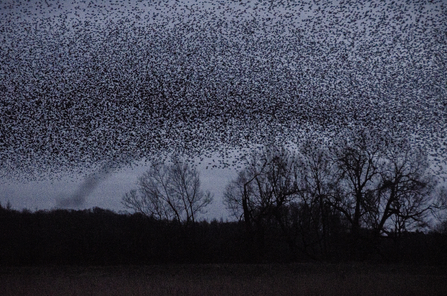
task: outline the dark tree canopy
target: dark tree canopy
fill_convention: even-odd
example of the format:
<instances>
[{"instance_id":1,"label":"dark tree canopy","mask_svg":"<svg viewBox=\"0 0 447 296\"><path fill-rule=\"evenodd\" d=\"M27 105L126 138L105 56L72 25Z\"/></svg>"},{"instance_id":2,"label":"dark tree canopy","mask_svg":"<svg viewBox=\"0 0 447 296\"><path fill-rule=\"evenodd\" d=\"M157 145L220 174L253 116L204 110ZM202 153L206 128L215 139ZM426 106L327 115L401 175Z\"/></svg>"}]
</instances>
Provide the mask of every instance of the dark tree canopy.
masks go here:
<instances>
[{"instance_id":1,"label":"dark tree canopy","mask_svg":"<svg viewBox=\"0 0 447 296\"><path fill-rule=\"evenodd\" d=\"M409 5L399 1L370 1L347 3L340 1L323 1L317 4L286 1L233 1L193 2L163 1L157 4L131 2L121 6L117 2L81 3L73 4L32 1L3 4L0 12L0 176L33 178L80 169L123 165L175 150L195 155L258 144L268 139L284 143L317 136L324 138L343 137L344 132L354 126L395 132L412 139L412 146L425 146L436 157L445 155L447 92L446 60L447 54L447 6L441 1L414 1Z\"/></svg>"}]
</instances>

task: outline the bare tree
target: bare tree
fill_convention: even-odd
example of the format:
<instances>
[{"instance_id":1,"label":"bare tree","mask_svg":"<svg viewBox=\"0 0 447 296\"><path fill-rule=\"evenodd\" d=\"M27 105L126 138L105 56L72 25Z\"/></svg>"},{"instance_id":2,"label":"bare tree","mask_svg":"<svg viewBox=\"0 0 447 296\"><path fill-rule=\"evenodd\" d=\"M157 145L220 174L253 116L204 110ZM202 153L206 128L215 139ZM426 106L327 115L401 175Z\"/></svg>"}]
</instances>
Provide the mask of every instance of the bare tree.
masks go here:
<instances>
[{"instance_id":1,"label":"bare tree","mask_svg":"<svg viewBox=\"0 0 447 296\"><path fill-rule=\"evenodd\" d=\"M240 171L238 177L228 185L224 194L224 202L234 216L244 221L249 239L255 244L256 250L262 252L264 231L273 226L281 231L281 235L287 242L292 254L299 250L313 259L328 258L337 255L339 239L343 237L350 238L346 246L350 245L352 256L362 256L374 250L380 251L375 243L383 235L397 238L402 232L426 226L431 215L444 208L446 203L442 204L442 194L436 190L436 178L430 174L427 155L424 151L413 149L404 139L387 134L381 131L368 131L360 129L352 132L348 138L332 143L328 147L316 141L308 141L299 148L299 156L285 149L271 148L253 152L244 169Z\"/></svg>"},{"instance_id":2,"label":"bare tree","mask_svg":"<svg viewBox=\"0 0 447 296\"><path fill-rule=\"evenodd\" d=\"M262 217L273 216L276 210L289 203L296 193L296 175L294 174L296 163L296 159L294 155L285 148L272 148L261 151L253 151L244 169L240 171L238 177L228 185L224 194L224 203L233 215L237 218L243 218L246 223L252 223Z\"/></svg>"},{"instance_id":3,"label":"bare tree","mask_svg":"<svg viewBox=\"0 0 447 296\"><path fill-rule=\"evenodd\" d=\"M150 167L138 180L138 190L133 190L125 194L122 200L122 204L126 207L140 213L160 219L176 220L188 223L196 221L197 213L205 213L205 209L213 200L211 193L200 190L200 180L198 171L193 167L179 157L173 157L171 163L167 164L162 162L153 162Z\"/></svg>"},{"instance_id":4,"label":"bare tree","mask_svg":"<svg viewBox=\"0 0 447 296\"><path fill-rule=\"evenodd\" d=\"M332 206L342 213L350 223L353 236L357 235L360 228L366 228L374 230L378 234L397 235L413 226L426 226L428 216L441 207L436 192L437 178L429 172L429 163L426 151L413 148L408 140L397 135L384 132L368 132L359 130L351 137L338 143L331 150L336 167L334 188L337 189L332 193L331 202Z\"/></svg>"},{"instance_id":5,"label":"bare tree","mask_svg":"<svg viewBox=\"0 0 447 296\"><path fill-rule=\"evenodd\" d=\"M333 183L334 189L331 199L331 204L334 208L342 213L351 226L351 230L354 237L358 236L361 227L366 226L364 222L367 214L374 205L369 194L375 187L379 179L379 162L381 154L381 145L375 141L374 136L363 130L353 131L350 137L342 140L334 145L331 150L332 160L335 169L333 173L335 178Z\"/></svg>"},{"instance_id":6,"label":"bare tree","mask_svg":"<svg viewBox=\"0 0 447 296\"><path fill-rule=\"evenodd\" d=\"M263 251L264 232L266 224L272 220L276 220L280 225L283 230L285 230L285 225L283 219L283 213L285 209L293 200L297 193L296 174L296 158L294 154L284 148L269 147L271 148L264 148L261 152L255 150L249 158L246 167L239 174L237 178L228 184L224 193L224 204L236 218L243 219L246 226L246 230L250 240L256 244L256 249L261 255Z\"/></svg>"},{"instance_id":7,"label":"bare tree","mask_svg":"<svg viewBox=\"0 0 447 296\"><path fill-rule=\"evenodd\" d=\"M371 195L374 207L369 211L371 227L381 234L394 235L398 235L403 231L410 230L410 226L425 226L428 215L437 208L437 192L435 189L437 182L434 176L428 173L429 165L427 154L422 150L411 149L405 140L401 140L398 145L388 146L383 157L384 165L380 172L380 182L376 190Z\"/></svg>"},{"instance_id":8,"label":"bare tree","mask_svg":"<svg viewBox=\"0 0 447 296\"><path fill-rule=\"evenodd\" d=\"M330 205L330 197L333 193L334 173L335 166L330 157L329 152L322 144L314 140L308 140L302 144L299 150L301 156L298 167L299 172L298 191L299 197L298 212L295 218L299 227L299 235L305 246L307 246L305 250L307 254L313 253L317 255L320 254L324 257L328 257L330 252L329 243L332 232L336 232L342 230L340 225L341 221L340 216L336 210Z\"/></svg>"}]
</instances>

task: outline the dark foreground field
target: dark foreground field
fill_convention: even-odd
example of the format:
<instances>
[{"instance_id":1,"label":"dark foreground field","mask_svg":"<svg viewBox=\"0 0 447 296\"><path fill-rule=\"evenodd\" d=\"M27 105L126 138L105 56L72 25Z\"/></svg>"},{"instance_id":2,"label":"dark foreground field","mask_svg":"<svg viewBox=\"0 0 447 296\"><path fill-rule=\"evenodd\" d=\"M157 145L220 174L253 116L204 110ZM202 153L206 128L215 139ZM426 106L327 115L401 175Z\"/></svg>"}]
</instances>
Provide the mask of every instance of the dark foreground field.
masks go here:
<instances>
[{"instance_id":1,"label":"dark foreground field","mask_svg":"<svg viewBox=\"0 0 447 296\"><path fill-rule=\"evenodd\" d=\"M152 266L78 267L0 267L0 295L146 295L382 295L447 295L447 273L445 268L431 267L349 264L303 264L271 265L174 265Z\"/></svg>"}]
</instances>

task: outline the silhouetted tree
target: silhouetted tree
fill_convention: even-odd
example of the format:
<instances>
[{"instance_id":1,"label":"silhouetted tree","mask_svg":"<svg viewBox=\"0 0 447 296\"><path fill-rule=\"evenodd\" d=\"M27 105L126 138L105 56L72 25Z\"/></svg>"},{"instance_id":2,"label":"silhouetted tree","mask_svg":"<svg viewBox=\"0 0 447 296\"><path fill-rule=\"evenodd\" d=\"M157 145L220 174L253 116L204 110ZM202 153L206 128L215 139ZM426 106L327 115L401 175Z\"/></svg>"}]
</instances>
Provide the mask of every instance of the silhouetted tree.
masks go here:
<instances>
[{"instance_id":1,"label":"silhouetted tree","mask_svg":"<svg viewBox=\"0 0 447 296\"><path fill-rule=\"evenodd\" d=\"M359 131L351 137L335 144L331 151L335 167L334 191L331 200L332 205L344 215L351 225L351 230L354 235L358 234L359 228L369 228L374 230L378 233L390 235L411 229L412 225L425 226L427 215L438 206L438 199L435 193L437 182L434 176L429 173L429 165L427 153L419 149L412 149L407 139L399 139L396 135L389 135L385 133L371 133L363 131Z\"/></svg>"},{"instance_id":2,"label":"silhouetted tree","mask_svg":"<svg viewBox=\"0 0 447 296\"><path fill-rule=\"evenodd\" d=\"M171 158L171 163L157 162L152 162L149 169L140 177L138 183L140 189L131 191L123 196L122 202L125 207L144 214L159 219L175 220L188 223L195 222L197 213L204 213L205 208L212 202L212 195L208 192L204 192L200 187L200 179L198 171L180 158L178 156Z\"/></svg>"},{"instance_id":3,"label":"silhouetted tree","mask_svg":"<svg viewBox=\"0 0 447 296\"><path fill-rule=\"evenodd\" d=\"M290 218L298 228L296 232L302 242L302 249L305 253L314 258L329 258L331 252L330 239L334 237L334 234L345 230L346 225L344 225L339 212L330 204L330 197L333 193L334 181L334 172L335 166L330 157L329 151L318 141L309 140L303 143L299 149L300 157L298 166L298 191L299 197L293 211L293 217Z\"/></svg>"},{"instance_id":4,"label":"silhouetted tree","mask_svg":"<svg viewBox=\"0 0 447 296\"><path fill-rule=\"evenodd\" d=\"M267 224L274 220L279 223L282 230L286 231L286 226L283 220L283 211L293 200L297 193L297 187L295 169L296 171L296 156L285 148L268 147L260 151L254 150L247 161L247 164L243 170L239 172L238 177L227 185L224 195L224 203L234 217L244 220L249 241L255 244L255 248L258 256L262 256L264 248L264 237Z\"/></svg>"},{"instance_id":5,"label":"silhouetted tree","mask_svg":"<svg viewBox=\"0 0 447 296\"><path fill-rule=\"evenodd\" d=\"M331 155L334 166L334 181L333 185L334 189L330 200L333 207L338 211L342 213L351 226L351 231L355 241L358 237L360 228L366 226L365 221L367 214L375 207L374 200L370 198L370 193L379 181L379 162L381 154L381 147L380 143L376 142L374 136L367 131L362 130L358 131L354 131L350 136L335 143L331 148Z\"/></svg>"},{"instance_id":6,"label":"silhouetted tree","mask_svg":"<svg viewBox=\"0 0 447 296\"><path fill-rule=\"evenodd\" d=\"M335 143L329 150L335 166L333 184L333 190L330 195L329 204L342 214L350 224L351 236L351 251L359 256L360 248L364 248L366 254L372 251L371 234L375 237L375 245L380 237L394 238L396 252L399 248L400 237L403 232L410 231L427 226L428 216L441 207L435 189L437 182L435 176L430 174L427 153L422 150L412 148L408 140L400 137L396 134L389 134L383 131L373 131L357 130L349 137ZM361 243L359 239L367 239ZM361 230L367 235L361 235Z\"/></svg>"},{"instance_id":7,"label":"silhouetted tree","mask_svg":"<svg viewBox=\"0 0 447 296\"><path fill-rule=\"evenodd\" d=\"M370 198L373 205L369 212L370 226L380 234L395 235L400 235L403 231L412 230L413 226L417 226L422 227L426 226L428 215L432 213L436 208L440 207L438 193L435 189L437 182L434 176L428 173L429 165L427 153L419 149L411 149L406 140L394 141L385 147L382 159L383 163L380 173L380 183L375 191L370 192Z\"/></svg>"}]
</instances>

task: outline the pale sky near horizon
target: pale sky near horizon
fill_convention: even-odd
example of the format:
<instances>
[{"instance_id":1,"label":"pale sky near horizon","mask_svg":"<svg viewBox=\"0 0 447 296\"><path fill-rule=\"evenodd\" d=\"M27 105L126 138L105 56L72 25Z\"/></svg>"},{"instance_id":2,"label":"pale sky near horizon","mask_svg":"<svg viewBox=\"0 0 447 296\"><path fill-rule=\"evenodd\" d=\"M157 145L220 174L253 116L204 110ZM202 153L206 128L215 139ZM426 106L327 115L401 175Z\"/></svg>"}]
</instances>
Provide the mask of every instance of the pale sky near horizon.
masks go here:
<instances>
[{"instance_id":1,"label":"pale sky near horizon","mask_svg":"<svg viewBox=\"0 0 447 296\"><path fill-rule=\"evenodd\" d=\"M59 180L49 181L8 182L0 183L1 188L0 193L0 204L5 206L9 200L13 209L20 210L26 209L31 210L45 210L57 208L57 200L61 198L67 198L73 195L82 185L85 179L80 176L76 178L71 176L67 176ZM121 203L121 199L125 193L138 188L137 183L138 178L147 170L147 166L140 165L133 168L123 168L101 179L92 192L85 197L85 203L79 207L74 207L74 209L86 209L98 207L112 210L116 212L125 211L125 207ZM199 217L210 220L215 219L230 219L229 215L222 202L223 193L227 184L237 176L237 171L233 168L214 168L206 164L213 159L209 159L197 166L200 173L200 177L202 189L206 191L210 191L214 197L212 204L208 206L206 214Z\"/></svg>"}]
</instances>

